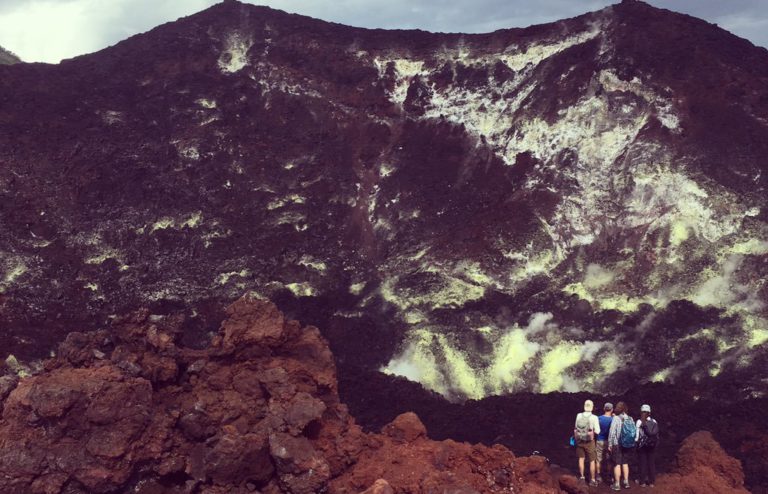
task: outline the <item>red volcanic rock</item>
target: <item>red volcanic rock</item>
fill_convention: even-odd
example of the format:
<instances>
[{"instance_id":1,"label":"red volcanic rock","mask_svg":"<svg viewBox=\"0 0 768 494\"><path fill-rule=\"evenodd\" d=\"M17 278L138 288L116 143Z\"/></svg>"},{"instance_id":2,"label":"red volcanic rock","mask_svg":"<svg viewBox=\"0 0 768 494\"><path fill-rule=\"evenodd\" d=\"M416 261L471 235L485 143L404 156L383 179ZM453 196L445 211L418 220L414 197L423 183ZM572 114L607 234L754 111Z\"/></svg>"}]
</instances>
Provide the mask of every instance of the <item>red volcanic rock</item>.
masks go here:
<instances>
[{"instance_id":1,"label":"red volcanic rock","mask_svg":"<svg viewBox=\"0 0 768 494\"><path fill-rule=\"evenodd\" d=\"M684 441L677 455L678 463L678 472L682 474L691 474L703 468L708 468L713 470L732 487L742 487L744 483L744 477L740 462L733 458L729 457L708 431L702 431L693 434Z\"/></svg>"},{"instance_id":2,"label":"red volcanic rock","mask_svg":"<svg viewBox=\"0 0 768 494\"><path fill-rule=\"evenodd\" d=\"M426 438L427 434L426 428L417 415L411 412L407 412L396 417L394 421L387 425L382 429L382 433L390 437L396 442L411 442L421 438Z\"/></svg>"},{"instance_id":3,"label":"red volcanic rock","mask_svg":"<svg viewBox=\"0 0 768 494\"><path fill-rule=\"evenodd\" d=\"M575 476L571 475L561 475L558 480L561 489L565 492L569 494L588 494L589 490L585 484L580 482Z\"/></svg>"},{"instance_id":4,"label":"red volcanic rock","mask_svg":"<svg viewBox=\"0 0 768 494\"><path fill-rule=\"evenodd\" d=\"M245 300L241 299L227 308L226 313L228 317L222 325L221 331L222 335L219 344L227 351L232 352L237 349L241 351L249 349L254 345L259 345L254 348L279 346L286 340L285 322L283 316L274 305L265 306L261 305L254 305ZM298 324L292 320L293 325Z\"/></svg>"},{"instance_id":5,"label":"red volcanic rock","mask_svg":"<svg viewBox=\"0 0 768 494\"><path fill-rule=\"evenodd\" d=\"M514 455L502 446L488 447L455 442L450 440L439 442L424 440L408 443L393 440L387 436L374 436L374 443L363 451L357 463L341 476L331 481L329 491L340 493L357 493L366 489L377 479L386 479L396 493L444 492L500 492L519 491L522 484L515 474Z\"/></svg>"},{"instance_id":6,"label":"red volcanic rock","mask_svg":"<svg viewBox=\"0 0 768 494\"><path fill-rule=\"evenodd\" d=\"M430 440L423 422L413 413L404 413L382 428L382 434L364 434L338 398L334 361L318 329L289 321L270 303L244 297L230 306L220 331L206 350L185 349L176 343L184 320L176 316L151 317L143 310L116 321L110 331L71 334L39 374L28 378L4 377L0 382L3 400L0 424L0 493L59 494L129 492L144 494L166 493L235 494L252 492L310 494L325 492L332 494L463 493L525 492L530 494L585 493L574 477L562 474L557 480L544 457L516 458L506 447ZM658 492L743 492L743 475L739 462L727 456L707 432L688 437L678 456L678 471L660 479Z\"/></svg>"},{"instance_id":7,"label":"red volcanic rock","mask_svg":"<svg viewBox=\"0 0 768 494\"><path fill-rule=\"evenodd\" d=\"M336 444L314 430L325 412L332 407L334 438L354 437L357 431L343 406L338 405L334 365L326 344L315 328L302 328L295 322L286 322L272 304L244 298L230 306L219 335L207 350L182 349L175 344L183 320L171 316L154 320L141 311L116 322L111 332L71 333L42 374L24 379L8 394L6 388L13 388L14 380L3 378L4 409L0 426L0 492L58 493L66 488L90 492L109 492L129 486L137 476L159 479L174 478L182 485L199 485L202 492L228 492L245 486L282 488L296 492L316 492L333 471L325 457L333 458L337 470L347 463L337 459L347 452L336 452ZM134 485L138 492L152 481ZM308 430L318 437L307 439Z\"/></svg>"},{"instance_id":8,"label":"red volcanic rock","mask_svg":"<svg viewBox=\"0 0 768 494\"><path fill-rule=\"evenodd\" d=\"M338 399L334 359L316 327L301 328L296 321L286 321L273 304L244 297L230 306L219 333L206 350L183 349L176 342L184 322L181 317L151 317L143 310L116 321L110 331L70 334L54 358L45 363L45 371L29 378L3 377L2 384L3 409L0 424L0 491L54 494L62 492L202 492L212 494L238 492L357 493L370 487L375 492L426 492L450 488L455 492L498 492L522 485L515 474L514 457L506 448L431 441L426 438L426 429L415 414L403 414L384 428L384 434L363 434Z\"/></svg>"},{"instance_id":9,"label":"red volcanic rock","mask_svg":"<svg viewBox=\"0 0 768 494\"><path fill-rule=\"evenodd\" d=\"M703 494L707 493L730 494L744 494L748 492L744 487L744 476L742 467L739 461L727 455L709 432L703 431L692 434L686 438L677 455L677 469L672 473L661 477L657 484L659 491L664 492L686 494Z\"/></svg>"},{"instance_id":10,"label":"red volcanic rock","mask_svg":"<svg viewBox=\"0 0 768 494\"><path fill-rule=\"evenodd\" d=\"M535 455L534 456L517 458L515 462L516 469L522 480L526 485L528 489L532 490L535 486L540 489L549 489L540 492L550 492L558 490L558 481L552 476L547 459L541 456Z\"/></svg>"}]
</instances>

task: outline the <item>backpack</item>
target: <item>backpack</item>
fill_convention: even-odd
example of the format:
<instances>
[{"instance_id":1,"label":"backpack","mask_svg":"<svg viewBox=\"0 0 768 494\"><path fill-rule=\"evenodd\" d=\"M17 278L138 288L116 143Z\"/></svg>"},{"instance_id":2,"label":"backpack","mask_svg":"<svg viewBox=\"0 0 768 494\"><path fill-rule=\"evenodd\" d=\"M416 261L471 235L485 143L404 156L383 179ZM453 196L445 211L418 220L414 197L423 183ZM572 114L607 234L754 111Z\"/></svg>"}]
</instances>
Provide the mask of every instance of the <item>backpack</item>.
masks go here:
<instances>
[{"instance_id":1,"label":"backpack","mask_svg":"<svg viewBox=\"0 0 768 494\"><path fill-rule=\"evenodd\" d=\"M650 418L641 426L643 433L640 439L639 447L655 447L658 443L659 434L659 430L658 423L654 419Z\"/></svg>"},{"instance_id":2,"label":"backpack","mask_svg":"<svg viewBox=\"0 0 768 494\"><path fill-rule=\"evenodd\" d=\"M577 442L587 442L591 441L593 434L590 425L590 416L583 413L578 415L575 426L575 431L574 435Z\"/></svg>"},{"instance_id":3,"label":"backpack","mask_svg":"<svg viewBox=\"0 0 768 494\"><path fill-rule=\"evenodd\" d=\"M622 420L619 441L620 446L624 448L634 448L636 444L636 439L637 429L632 417L628 417Z\"/></svg>"}]
</instances>

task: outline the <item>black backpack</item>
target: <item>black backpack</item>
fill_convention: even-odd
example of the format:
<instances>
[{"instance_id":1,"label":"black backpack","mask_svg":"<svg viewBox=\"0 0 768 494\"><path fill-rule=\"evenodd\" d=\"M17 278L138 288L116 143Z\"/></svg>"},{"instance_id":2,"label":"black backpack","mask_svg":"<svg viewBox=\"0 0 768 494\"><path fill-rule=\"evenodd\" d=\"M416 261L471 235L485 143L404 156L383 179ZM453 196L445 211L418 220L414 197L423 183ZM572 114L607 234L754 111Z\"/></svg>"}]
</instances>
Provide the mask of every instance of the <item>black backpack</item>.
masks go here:
<instances>
[{"instance_id":1,"label":"black backpack","mask_svg":"<svg viewBox=\"0 0 768 494\"><path fill-rule=\"evenodd\" d=\"M658 444L659 436L659 427L657 422L653 419L649 418L645 423L640 426L644 434L640 437L640 448L649 447L654 447Z\"/></svg>"}]
</instances>

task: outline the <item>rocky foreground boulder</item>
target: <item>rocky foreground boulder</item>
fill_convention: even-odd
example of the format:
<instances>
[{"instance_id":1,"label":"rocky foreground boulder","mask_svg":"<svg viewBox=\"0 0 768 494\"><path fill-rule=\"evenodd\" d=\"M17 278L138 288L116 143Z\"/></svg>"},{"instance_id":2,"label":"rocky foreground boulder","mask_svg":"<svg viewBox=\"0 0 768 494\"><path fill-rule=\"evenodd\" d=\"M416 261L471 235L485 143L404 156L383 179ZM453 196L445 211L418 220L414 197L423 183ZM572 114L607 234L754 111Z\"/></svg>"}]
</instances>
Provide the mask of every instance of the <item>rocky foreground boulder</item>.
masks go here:
<instances>
[{"instance_id":1,"label":"rocky foreground boulder","mask_svg":"<svg viewBox=\"0 0 768 494\"><path fill-rule=\"evenodd\" d=\"M245 297L231 305L217 335L206 349L183 348L178 342L182 333L183 316L155 316L144 310L115 320L110 330L70 334L39 374L20 378L8 374L0 380L0 493L68 494L121 492L150 493L356 493L379 494L396 493L587 492L573 477L557 474L543 457L516 458L506 447L429 440L426 428L414 413L400 415L378 433L364 433L339 400L333 356L318 329L287 320L272 303ZM727 456L708 433L698 433L687 439L679 453L677 470L659 480L657 492L744 492L741 463Z\"/></svg>"}]
</instances>

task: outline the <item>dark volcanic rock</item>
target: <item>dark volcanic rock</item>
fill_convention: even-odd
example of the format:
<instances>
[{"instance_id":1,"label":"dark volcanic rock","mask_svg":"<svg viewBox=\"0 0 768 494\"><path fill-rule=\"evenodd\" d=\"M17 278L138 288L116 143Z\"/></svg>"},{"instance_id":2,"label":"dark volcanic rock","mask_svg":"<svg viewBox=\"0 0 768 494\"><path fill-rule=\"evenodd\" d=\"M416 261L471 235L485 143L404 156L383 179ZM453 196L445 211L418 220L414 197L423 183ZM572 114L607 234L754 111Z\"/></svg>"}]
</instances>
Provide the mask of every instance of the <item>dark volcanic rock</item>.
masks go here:
<instances>
[{"instance_id":1,"label":"dark volcanic rock","mask_svg":"<svg viewBox=\"0 0 768 494\"><path fill-rule=\"evenodd\" d=\"M515 418L533 409L566 409L585 397L560 394L587 391L649 401L672 422L663 455L668 460L687 433L709 428L728 451L744 458L748 485L765 485L764 419L755 415L768 393L768 203L768 52L703 21L633 1L553 24L474 35L356 29L230 1L95 53L58 64L0 65L0 347L14 373L27 374L71 333L57 359L75 368L97 364L125 377L120 392L130 395L141 380L166 386L198 378L212 394L234 389L251 397L247 405L278 399L290 433L314 428L314 415L330 413L334 404L290 400L303 391L280 366L262 371L255 387L251 368L224 366L204 350L227 315L220 309L247 290L273 299L290 318L321 327L338 360L343 396L364 425L376 430L402 412L416 410L432 436L490 442L505 436L519 453L546 449L549 457L566 457L558 446L571 418L557 418L560 430L535 416L537 438ZM235 359L267 359L297 327L272 334L278 314L237 312L215 345ZM167 332L140 336L159 351L140 352L108 331L84 335L141 306L148 322L187 311ZM178 418L184 441L213 441L224 410L199 409L190 401ZM260 458L262 437L222 444L221 456L243 450ZM55 402L77 409L91 403L91 390L74 387ZM204 352L181 362L172 353L175 342ZM112 472L124 472L125 456L149 454L142 449L112 460ZM196 451L195 482L212 443ZM295 350L309 356L322 351L309 339ZM312 370L322 388L335 381L320 368ZM689 412L711 411L680 420L678 402ZM87 481L102 486L98 471L87 471ZM380 371L420 383L426 390ZM314 480L296 479L307 490Z\"/></svg>"},{"instance_id":2,"label":"dark volcanic rock","mask_svg":"<svg viewBox=\"0 0 768 494\"><path fill-rule=\"evenodd\" d=\"M23 361L42 356L70 330L102 327L111 315L145 306L158 316L194 302L183 329L185 341L200 346L224 317L218 308L249 288L273 299L292 316L324 328L344 373L385 368L457 400L522 391L620 391L639 382L665 379L681 383L742 381L738 398L763 392L768 314L762 276L768 274L768 227L765 223L768 53L699 20L631 2L553 24L480 35L439 34L356 29L228 1L100 52L52 66L22 64L0 68L0 139L3 230L0 234L0 344Z\"/></svg>"}]
</instances>

